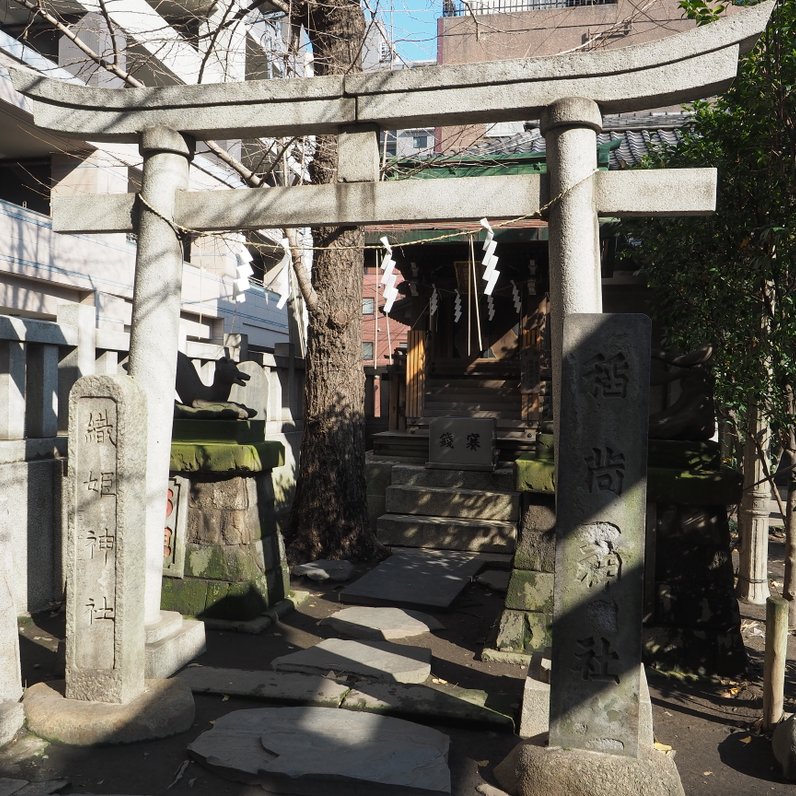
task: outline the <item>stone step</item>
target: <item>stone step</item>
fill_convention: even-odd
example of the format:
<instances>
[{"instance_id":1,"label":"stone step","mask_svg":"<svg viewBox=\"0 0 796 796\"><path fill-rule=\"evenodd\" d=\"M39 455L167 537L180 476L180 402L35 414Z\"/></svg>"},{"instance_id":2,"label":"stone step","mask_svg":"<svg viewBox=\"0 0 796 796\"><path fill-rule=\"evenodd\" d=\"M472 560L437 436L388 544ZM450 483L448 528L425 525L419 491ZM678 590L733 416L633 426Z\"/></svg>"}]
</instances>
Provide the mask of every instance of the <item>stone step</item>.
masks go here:
<instances>
[{"instance_id":1,"label":"stone step","mask_svg":"<svg viewBox=\"0 0 796 796\"><path fill-rule=\"evenodd\" d=\"M478 489L491 492L510 492L514 490L515 482L514 470L513 466L505 466L489 472L445 470L407 465L397 465L392 468L391 475L391 485L398 485L474 489Z\"/></svg>"},{"instance_id":2,"label":"stone step","mask_svg":"<svg viewBox=\"0 0 796 796\"><path fill-rule=\"evenodd\" d=\"M429 456L428 419L415 422L419 427L415 433L405 432L384 432L372 436L373 457L383 460L391 460L408 464L426 464ZM523 420L496 418L498 432L497 443L500 461L510 461L516 459L520 453L530 452L536 450L535 433Z\"/></svg>"},{"instance_id":3,"label":"stone step","mask_svg":"<svg viewBox=\"0 0 796 796\"><path fill-rule=\"evenodd\" d=\"M385 545L445 550L474 551L513 552L517 535L516 524L507 521L468 519L394 514L385 514L377 519L377 538Z\"/></svg>"},{"instance_id":4,"label":"stone step","mask_svg":"<svg viewBox=\"0 0 796 796\"><path fill-rule=\"evenodd\" d=\"M490 492L472 489L399 485L392 485L387 488L385 508L388 513L503 521L508 522L516 522L519 514L519 495L502 492Z\"/></svg>"},{"instance_id":5,"label":"stone step","mask_svg":"<svg viewBox=\"0 0 796 796\"><path fill-rule=\"evenodd\" d=\"M486 412L489 416L519 419L521 412L519 400L510 404L502 404L490 402L479 402L469 403L457 402L453 403L439 402L425 403L423 413L425 417L454 416L469 417Z\"/></svg>"},{"instance_id":6,"label":"stone step","mask_svg":"<svg viewBox=\"0 0 796 796\"><path fill-rule=\"evenodd\" d=\"M497 403L513 403L519 400L519 389L515 387L498 390L480 390L458 389L446 387L437 389L430 389L425 392L425 402L449 402L453 400L466 402L481 401L487 401Z\"/></svg>"},{"instance_id":7,"label":"stone step","mask_svg":"<svg viewBox=\"0 0 796 796\"><path fill-rule=\"evenodd\" d=\"M520 382L519 378L510 379L500 378L493 379L468 376L451 376L447 377L430 375L426 378L427 391L439 391L444 389L459 390L500 390L509 388L518 389Z\"/></svg>"}]
</instances>

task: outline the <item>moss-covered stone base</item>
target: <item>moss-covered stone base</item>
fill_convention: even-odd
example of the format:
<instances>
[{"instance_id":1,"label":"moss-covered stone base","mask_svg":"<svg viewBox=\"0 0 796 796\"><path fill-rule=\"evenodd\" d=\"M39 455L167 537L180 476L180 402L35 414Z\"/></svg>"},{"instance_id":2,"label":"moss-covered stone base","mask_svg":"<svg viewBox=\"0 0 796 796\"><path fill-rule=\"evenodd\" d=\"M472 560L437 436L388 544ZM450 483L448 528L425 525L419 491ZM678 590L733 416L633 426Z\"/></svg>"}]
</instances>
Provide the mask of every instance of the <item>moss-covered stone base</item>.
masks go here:
<instances>
[{"instance_id":1,"label":"moss-covered stone base","mask_svg":"<svg viewBox=\"0 0 796 796\"><path fill-rule=\"evenodd\" d=\"M162 595L162 608L201 618L240 620L252 619L285 598L289 589L289 578L283 543L274 523L273 494L269 471L250 476L190 475L191 484L188 505L184 578L164 577Z\"/></svg>"},{"instance_id":2,"label":"moss-covered stone base","mask_svg":"<svg viewBox=\"0 0 796 796\"><path fill-rule=\"evenodd\" d=\"M670 501L655 503L656 516L654 548L649 551L646 575L655 579L655 589L648 594L650 613L644 631L644 661L662 669L736 676L746 668L746 656L740 633L740 617L734 593L729 531L724 505L689 505ZM529 654L550 645L555 554L555 519L552 495L525 492L518 542L504 608L487 646L500 652ZM699 449L706 456L713 452Z\"/></svg>"}]
</instances>

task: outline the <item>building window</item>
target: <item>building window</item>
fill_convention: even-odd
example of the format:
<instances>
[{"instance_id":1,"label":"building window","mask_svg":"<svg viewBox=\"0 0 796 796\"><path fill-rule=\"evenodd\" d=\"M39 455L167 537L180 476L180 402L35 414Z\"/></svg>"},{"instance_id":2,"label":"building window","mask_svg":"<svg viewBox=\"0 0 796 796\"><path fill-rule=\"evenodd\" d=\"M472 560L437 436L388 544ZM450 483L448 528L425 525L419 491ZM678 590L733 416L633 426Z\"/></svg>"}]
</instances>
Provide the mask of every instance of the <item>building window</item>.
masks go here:
<instances>
[{"instance_id":1,"label":"building window","mask_svg":"<svg viewBox=\"0 0 796 796\"><path fill-rule=\"evenodd\" d=\"M363 360L372 360L374 355L374 343L370 341L362 341L361 347Z\"/></svg>"},{"instance_id":2,"label":"building window","mask_svg":"<svg viewBox=\"0 0 796 796\"><path fill-rule=\"evenodd\" d=\"M375 312L375 298L362 298L362 315L373 315Z\"/></svg>"},{"instance_id":3,"label":"building window","mask_svg":"<svg viewBox=\"0 0 796 796\"><path fill-rule=\"evenodd\" d=\"M428 139L429 137L427 133L423 132L413 134L413 147L416 149L423 149L427 148L428 144Z\"/></svg>"},{"instance_id":4,"label":"building window","mask_svg":"<svg viewBox=\"0 0 796 796\"><path fill-rule=\"evenodd\" d=\"M381 145L387 156L395 157L397 153L397 139L395 131L387 131L382 133Z\"/></svg>"}]
</instances>

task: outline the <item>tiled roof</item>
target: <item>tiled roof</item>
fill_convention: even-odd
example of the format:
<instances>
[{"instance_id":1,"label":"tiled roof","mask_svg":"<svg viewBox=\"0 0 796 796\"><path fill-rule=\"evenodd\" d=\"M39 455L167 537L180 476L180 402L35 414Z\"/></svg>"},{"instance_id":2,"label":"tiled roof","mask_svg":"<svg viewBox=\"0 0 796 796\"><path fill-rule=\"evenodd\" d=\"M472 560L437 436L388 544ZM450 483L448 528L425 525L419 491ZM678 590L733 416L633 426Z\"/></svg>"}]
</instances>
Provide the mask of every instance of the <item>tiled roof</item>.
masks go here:
<instances>
[{"instance_id":1,"label":"tiled roof","mask_svg":"<svg viewBox=\"0 0 796 796\"><path fill-rule=\"evenodd\" d=\"M618 141L618 145L609 152L609 169L621 169L635 166L655 147L676 145L683 137L683 129L690 117L683 113L669 113L626 116L609 116L604 119L604 129L597 137L598 146ZM510 136L488 137L460 154L467 156L507 155L532 153L545 154L545 141L537 126L528 125L526 131Z\"/></svg>"}]
</instances>

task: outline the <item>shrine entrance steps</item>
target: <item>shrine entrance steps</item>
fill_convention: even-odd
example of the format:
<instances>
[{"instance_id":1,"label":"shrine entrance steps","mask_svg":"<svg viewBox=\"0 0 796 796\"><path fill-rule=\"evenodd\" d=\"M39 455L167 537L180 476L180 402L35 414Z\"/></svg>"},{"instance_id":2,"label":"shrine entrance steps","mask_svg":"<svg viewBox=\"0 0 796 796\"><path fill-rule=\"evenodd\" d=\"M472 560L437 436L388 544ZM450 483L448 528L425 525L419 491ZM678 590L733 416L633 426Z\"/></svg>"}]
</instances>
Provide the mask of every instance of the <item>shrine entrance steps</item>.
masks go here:
<instances>
[{"instance_id":1,"label":"shrine entrance steps","mask_svg":"<svg viewBox=\"0 0 796 796\"><path fill-rule=\"evenodd\" d=\"M502 466L493 472L483 472L434 469L408 464L396 464L391 467L389 483L385 495L385 512L376 521L377 539L388 547L394 547L513 554L519 517L519 494L513 490L514 482L513 465Z\"/></svg>"},{"instance_id":2,"label":"shrine entrance steps","mask_svg":"<svg viewBox=\"0 0 796 796\"><path fill-rule=\"evenodd\" d=\"M423 407L424 418L453 416L494 417L499 427L509 428L522 426L521 419L520 382L518 369L497 368L493 366L481 373L457 373L444 375L435 372L427 376Z\"/></svg>"}]
</instances>

